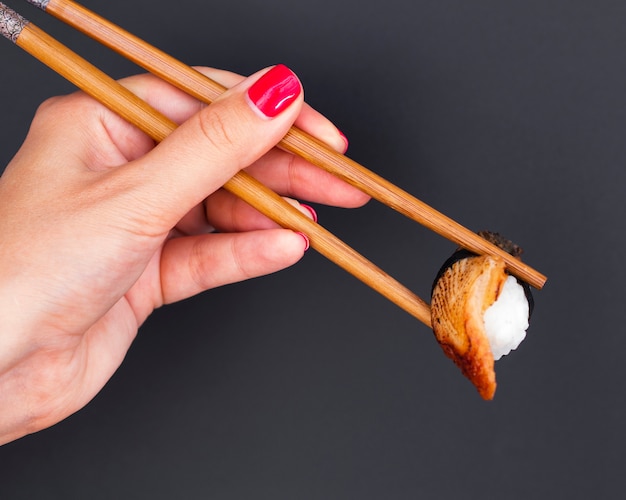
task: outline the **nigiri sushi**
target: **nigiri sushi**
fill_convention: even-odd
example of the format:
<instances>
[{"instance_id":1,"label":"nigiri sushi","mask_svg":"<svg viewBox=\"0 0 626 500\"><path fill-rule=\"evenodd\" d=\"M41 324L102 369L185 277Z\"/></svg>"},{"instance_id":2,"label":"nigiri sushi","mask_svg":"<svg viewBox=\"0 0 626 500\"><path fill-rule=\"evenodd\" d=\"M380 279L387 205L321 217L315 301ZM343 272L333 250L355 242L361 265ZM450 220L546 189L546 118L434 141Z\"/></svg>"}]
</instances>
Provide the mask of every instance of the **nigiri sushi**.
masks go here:
<instances>
[{"instance_id":1,"label":"nigiri sushi","mask_svg":"<svg viewBox=\"0 0 626 500\"><path fill-rule=\"evenodd\" d=\"M475 386L482 397L487 400L493 399L496 390L495 361L518 347L525 337L533 304L530 286L507 273L504 261L500 258L486 255L478 256L466 250L459 250L443 264L434 282L431 298L431 320L434 333L445 354L454 361L464 374ZM479 234L517 258L523 253L520 248L496 233L483 232Z\"/></svg>"}]
</instances>

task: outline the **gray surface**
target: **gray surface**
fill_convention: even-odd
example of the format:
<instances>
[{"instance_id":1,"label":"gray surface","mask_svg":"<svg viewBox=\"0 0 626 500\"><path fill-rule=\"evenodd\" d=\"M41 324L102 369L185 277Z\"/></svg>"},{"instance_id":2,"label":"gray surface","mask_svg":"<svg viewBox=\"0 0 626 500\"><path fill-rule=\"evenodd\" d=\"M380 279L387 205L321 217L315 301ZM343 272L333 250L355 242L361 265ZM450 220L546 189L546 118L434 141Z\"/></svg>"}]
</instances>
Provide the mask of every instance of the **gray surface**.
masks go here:
<instances>
[{"instance_id":1,"label":"gray surface","mask_svg":"<svg viewBox=\"0 0 626 500\"><path fill-rule=\"evenodd\" d=\"M349 155L471 228L499 230L526 248L525 260L549 276L547 288L535 294L536 312L526 343L496 366L499 386L495 401L486 404L441 352L428 329L314 252L293 268L273 276L219 289L157 312L143 327L123 366L97 398L82 411L53 428L0 448L0 498L37 498L404 499L423 498L611 498L624 487L624 267L621 254L626 243L622 229L626 115L625 79L626 3L615 1L468 2L461 0L322 1L292 4L282 0L223 2L178 0L175 10L148 1L90 0L84 4L189 63L211 65L245 73L279 62L292 66L304 83L308 101L336 122L351 141ZM356 212L319 207L319 221L422 296L427 294L433 274L454 246L375 202ZM0 44L2 108L0 164L6 164L21 142L37 104L49 96L70 91L71 87L7 42ZM116 76L137 72L134 67L22 3L12 0L9 4Z\"/></svg>"}]
</instances>

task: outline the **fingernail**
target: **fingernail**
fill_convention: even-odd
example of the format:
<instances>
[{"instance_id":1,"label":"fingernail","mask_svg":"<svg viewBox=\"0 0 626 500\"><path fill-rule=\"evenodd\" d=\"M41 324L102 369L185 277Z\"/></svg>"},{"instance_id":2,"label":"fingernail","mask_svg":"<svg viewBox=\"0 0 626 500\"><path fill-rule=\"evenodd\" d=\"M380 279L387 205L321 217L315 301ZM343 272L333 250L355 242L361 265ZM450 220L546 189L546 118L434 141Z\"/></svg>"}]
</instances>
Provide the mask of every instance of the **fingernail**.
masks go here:
<instances>
[{"instance_id":1,"label":"fingernail","mask_svg":"<svg viewBox=\"0 0 626 500\"><path fill-rule=\"evenodd\" d=\"M341 137L344 141L345 145L343 152L344 154L348 149L349 145L349 141L345 135L344 133L339 130L338 131Z\"/></svg>"},{"instance_id":2,"label":"fingernail","mask_svg":"<svg viewBox=\"0 0 626 500\"><path fill-rule=\"evenodd\" d=\"M266 73L248 89L248 96L250 100L259 111L267 118L274 118L287 108L301 94L302 90L301 85L298 79L290 69L283 65L277 65Z\"/></svg>"},{"instance_id":3,"label":"fingernail","mask_svg":"<svg viewBox=\"0 0 626 500\"><path fill-rule=\"evenodd\" d=\"M301 232L297 232L295 233L299 235L304 239L305 243L305 247L304 251L306 252L310 247L310 242L309 238L303 233Z\"/></svg>"},{"instance_id":4,"label":"fingernail","mask_svg":"<svg viewBox=\"0 0 626 500\"><path fill-rule=\"evenodd\" d=\"M312 219L314 222L318 222L318 216L314 208L308 205L304 204L300 204L301 206L302 207L306 209L311 215Z\"/></svg>"}]
</instances>

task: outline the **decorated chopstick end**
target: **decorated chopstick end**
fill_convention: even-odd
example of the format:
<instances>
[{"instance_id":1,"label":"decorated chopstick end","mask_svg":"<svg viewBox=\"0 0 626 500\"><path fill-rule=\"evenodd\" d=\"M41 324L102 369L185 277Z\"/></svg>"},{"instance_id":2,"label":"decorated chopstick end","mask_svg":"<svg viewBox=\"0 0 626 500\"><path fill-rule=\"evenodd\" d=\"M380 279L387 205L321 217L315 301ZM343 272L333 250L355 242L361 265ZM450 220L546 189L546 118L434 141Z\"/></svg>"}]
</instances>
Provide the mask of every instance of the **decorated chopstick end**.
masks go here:
<instances>
[{"instance_id":1,"label":"decorated chopstick end","mask_svg":"<svg viewBox=\"0 0 626 500\"><path fill-rule=\"evenodd\" d=\"M47 6L50 1L51 0L25 0L29 3L40 9L45 11Z\"/></svg>"},{"instance_id":2,"label":"decorated chopstick end","mask_svg":"<svg viewBox=\"0 0 626 500\"><path fill-rule=\"evenodd\" d=\"M0 3L0 34L14 43L16 43L25 26L29 23L26 19L21 16L1 2Z\"/></svg>"}]
</instances>

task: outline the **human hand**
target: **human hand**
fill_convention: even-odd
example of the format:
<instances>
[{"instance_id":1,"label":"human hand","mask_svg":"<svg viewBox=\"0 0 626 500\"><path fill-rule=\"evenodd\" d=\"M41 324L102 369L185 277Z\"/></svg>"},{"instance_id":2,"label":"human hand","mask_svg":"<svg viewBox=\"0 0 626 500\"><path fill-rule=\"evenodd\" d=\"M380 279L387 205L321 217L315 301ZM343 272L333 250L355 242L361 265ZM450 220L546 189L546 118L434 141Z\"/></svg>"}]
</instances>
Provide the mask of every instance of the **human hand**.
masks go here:
<instances>
[{"instance_id":1,"label":"human hand","mask_svg":"<svg viewBox=\"0 0 626 500\"><path fill-rule=\"evenodd\" d=\"M304 104L300 84L293 74L281 66L246 79L234 74L203 68L203 72L231 89L207 107L152 76L142 75L123 80L124 85L182 126L159 145L81 92L49 100L38 110L25 143L0 178L0 384L0 444L50 426L83 407L100 390L121 363L142 322L156 307L195 295L207 289L280 270L300 260L307 245L303 236L281 228L219 187L242 168L281 195L346 207L357 207L366 202L368 197L301 159L274 148L293 123L340 151L347 147L343 138L329 121ZM258 99L268 92L275 97L266 102ZM308 209L291 200L306 214Z\"/></svg>"}]
</instances>

